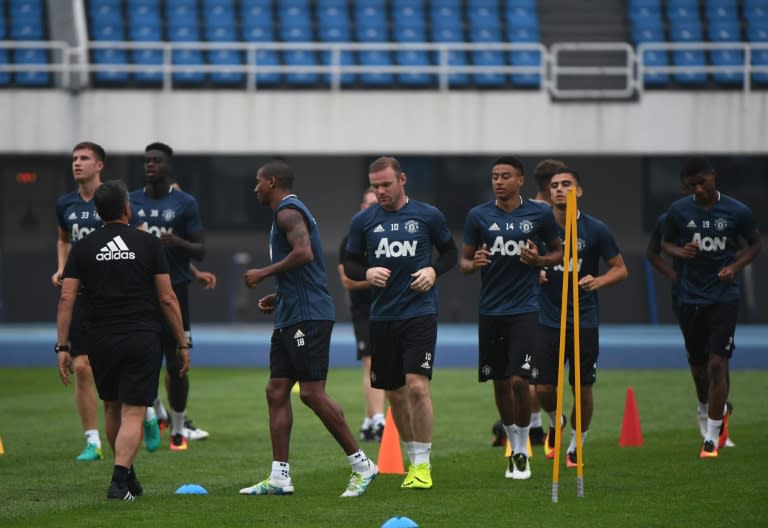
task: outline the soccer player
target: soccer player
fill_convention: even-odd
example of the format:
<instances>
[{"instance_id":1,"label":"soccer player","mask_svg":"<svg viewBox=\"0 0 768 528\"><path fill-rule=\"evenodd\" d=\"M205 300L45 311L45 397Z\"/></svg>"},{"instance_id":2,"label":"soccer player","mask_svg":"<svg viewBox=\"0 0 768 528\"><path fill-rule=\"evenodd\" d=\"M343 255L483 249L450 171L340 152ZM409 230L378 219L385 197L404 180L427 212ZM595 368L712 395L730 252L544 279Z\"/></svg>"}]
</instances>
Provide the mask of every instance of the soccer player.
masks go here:
<instances>
[{"instance_id":1,"label":"soccer player","mask_svg":"<svg viewBox=\"0 0 768 528\"><path fill-rule=\"evenodd\" d=\"M466 275L481 269L481 287L479 303L479 382L493 381L495 401L513 451L505 477L519 480L530 479L531 471L527 450L531 413L531 395L529 383L536 345L539 279L539 268L556 264L562 260L562 248L556 223L550 206L523 199L520 192L525 181L523 165L519 159L510 156L496 159L492 166L491 183L496 199L471 208L466 218L460 268ZM538 246L543 243L548 248L547 255L539 255Z\"/></svg>"},{"instance_id":2,"label":"soccer player","mask_svg":"<svg viewBox=\"0 0 768 528\"><path fill-rule=\"evenodd\" d=\"M355 281L348 278L344 272L343 263L348 239L346 235L340 244L338 271L342 286L349 292L350 309L357 347L357 359L361 361L363 368L363 392L366 405L366 414L360 430L360 439L366 441L381 441L385 425L384 409L385 405L385 391L371 387L370 377L371 365L370 351L371 347L369 326L370 322L370 306L371 302L370 285L367 281ZM376 196L372 188L368 188L364 193L360 207L363 210L377 203Z\"/></svg>"},{"instance_id":3,"label":"soccer player","mask_svg":"<svg viewBox=\"0 0 768 528\"><path fill-rule=\"evenodd\" d=\"M90 358L99 395L104 402L107 437L115 455L115 463L106 498L127 501L143 494L133 463L141 437L144 416L157 391L162 358L159 335L161 314L165 315L174 337L180 372L185 375L189 367L189 353L178 303L171 286L167 263L162 246L154 237L128 226L131 212L127 188L120 180L103 183L95 190L93 198L97 210L105 225L72 247L63 274L63 281L57 316L57 350L59 375L66 386L69 382L71 359L68 343L73 309L81 284L90 310L88 337Z\"/></svg>"},{"instance_id":4,"label":"soccer player","mask_svg":"<svg viewBox=\"0 0 768 528\"><path fill-rule=\"evenodd\" d=\"M733 353L735 330L741 293L738 272L759 255L762 243L752 211L744 204L719 192L716 186L716 174L709 161L703 158L692 158L685 163L680 174L682 185L691 194L675 202L670 206L664 228L663 250L678 261L679 321L690 364L706 365L708 384L706 396L708 414L706 435L700 453L701 458L718 457L718 448L724 446L728 437L726 403L728 392L728 365ZM740 240L747 246L739 251Z\"/></svg>"},{"instance_id":5,"label":"soccer player","mask_svg":"<svg viewBox=\"0 0 768 528\"><path fill-rule=\"evenodd\" d=\"M102 220L96 211L93 200L93 194L101 183L101 172L104 167L106 156L104 149L98 144L90 142L80 142L72 150L72 170L78 189L60 197L56 205L56 214L58 222L57 268L51 279L54 286L61 287L63 279L62 275L67 258L73 245L102 224ZM84 293L80 291L76 296L72 318L72 323L68 333L70 352L75 378L75 403L85 434L85 446L81 453L75 458L79 461L93 461L102 459L103 455L97 420L97 404L93 375L89 360L85 334L88 314Z\"/></svg>"},{"instance_id":6,"label":"soccer player","mask_svg":"<svg viewBox=\"0 0 768 528\"><path fill-rule=\"evenodd\" d=\"M582 442L586 439L593 414L593 386L596 381L597 363L599 352L599 311L597 290L627 279L628 272L614 237L604 222L577 210L578 282L579 308L581 405L582 431ZM543 409L549 414L551 425L544 445L546 458L554 459L555 424L561 419L563 425L564 417L556 417L556 389L558 370L562 291L562 280L570 280L570 272L564 274L563 263L546 268L541 290L539 319L541 335L535 365L538 372L536 379L537 392ZM560 237L565 237L566 201L568 191L573 190L579 198L583 193L580 175L574 170L563 166L550 179L551 196L555 217L560 227ZM569 364L569 383L573 389L575 381L573 358L574 339L572 295L577 292L569 291L566 338L566 357ZM575 408L571 414L571 439L566 454L567 467L577 467L576 449ZM599 263L601 259L608 265L604 274L599 274Z\"/></svg>"},{"instance_id":7,"label":"soccer player","mask_svg":"<svg viewBox=\"0 0 768 528\"><path fill-rule=\"evenodd\" d=\"M357 213L351 223L344 268L346 275L353 280L366 280L372 285L371 325L371 385L386 390L395 423L406 448L411 463L401 487L408 489L427 489L432 487L430 456L434 416L429 386L432 375L437 333L437 292L434 286L438 276L448 271L457 263L458 251L444 216L436 207L409 198L405 191L407 178L395 157L380 157L369 166L369 181L376 194L378 204ZM433 247L440 255L432 262Z\"/></svg>"},{"instance_id":8,"label":"soccer player","mask_svg":"<svg viewBox=\"0 0 768 528\"><path fill-rule=\"evenodd\" d=\"M270 207L274 213L270 237L271 265L247 270L243 277L246 287L253 288L272 275L277 280L277 292L266 295L257 302L262 313L275 313L275 318L270 350L270 378L266 387L273 458L271 476L256 484L240 490L241 495L291 495L294 489L290 475L289 458L290 433L293 421L291 390L294 383L299 382L301 401L315 413L345 452L352 471L347 488L340 497L355 497L363 495L378 473L376 465L360 450L339 406L332 400L325 390L329 361L330 340L335 316L333 302L328 290L321 239L315 219L307 207L292 191L294 176L292 169L282 161L271 161L257 171L255 192L259 203Z\"/></svg>"},{"instance_id":9,"label":"soccer player","mask_svg":"<svg viewBox=\"0 0 768 528\"><path fill-rule=\"evenodd\" d=\"M188 341L191 346L188 287L193 277L190 268L190 259L201 260L205 253L202 223L197 202L191 195L173 188L171 179L173 152L170 146L163 143L152 143L146 147L144 163L146 186L130 194L133 211L132 224L158 237L165 248L170 270L172 285L180 305ZM189 381L187 375L181 375L176 357L174 337L166 326L163 336L163 347L169 379L169 398L171 409L170 449L174 451L186 450L188 446L187 438L184 434L186 411L189 394Z\"/></svg>"}]
</instances>

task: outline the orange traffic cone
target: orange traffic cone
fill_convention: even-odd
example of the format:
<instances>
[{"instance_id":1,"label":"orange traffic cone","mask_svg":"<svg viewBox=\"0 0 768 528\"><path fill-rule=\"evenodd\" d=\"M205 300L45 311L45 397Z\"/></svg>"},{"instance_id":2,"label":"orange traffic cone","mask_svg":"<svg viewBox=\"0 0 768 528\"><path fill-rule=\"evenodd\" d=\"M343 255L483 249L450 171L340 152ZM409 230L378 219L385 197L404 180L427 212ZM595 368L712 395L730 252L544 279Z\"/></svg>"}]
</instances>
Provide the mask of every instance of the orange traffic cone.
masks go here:
<instances>
[{"instance_id":1,"label":"orange traffic cone","mask_svg":"<svg viewBox=\"0 0 768 528\"><path fill-rule=\"evenodd\" d=\"M403 459L400 443L400 439L399 432L392 416L391 408L388 408L386 418L385 426L380 446L377 464L380 474L405 474Z\"/></svg>"},{"instance_id":2,"label":"orange traffic cone","mask_svg":"<svg viewBox=\"0 0 768 528\"><path fill-rule=\"evenodd\" d=\"M634 394L632 387L628 387L627 392L624 414L619 443L620 447L637 446L642 446L643 442L638 410Z\"/></svg>"},{"instance_id":3,"label":"orange traffic cone","mask_svg":"<svg viewBox=\"0 0 768 528\"><path fill-rule=\"evenodd\" d=\"M505 452L504 457L508 458L512 456L512 450L511 443L507 437L505 447ZM533 456L533 451L530 439L530 436L527 441L527 456L532 459Z\"/></svg>"}]
</instances>

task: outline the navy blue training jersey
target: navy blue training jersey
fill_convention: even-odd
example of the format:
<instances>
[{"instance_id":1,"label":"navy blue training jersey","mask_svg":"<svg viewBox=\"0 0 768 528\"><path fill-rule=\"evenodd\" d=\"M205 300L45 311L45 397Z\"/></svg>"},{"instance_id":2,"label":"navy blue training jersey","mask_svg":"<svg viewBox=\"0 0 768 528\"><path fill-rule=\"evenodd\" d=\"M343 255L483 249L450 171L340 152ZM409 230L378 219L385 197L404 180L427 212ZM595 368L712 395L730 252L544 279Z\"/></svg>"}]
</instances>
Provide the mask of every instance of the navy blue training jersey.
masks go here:
<instances>
[{"instance_id":1,"label":"navy blue training jersey","mask_svg":"<svg viewBox=\"0 0 768 528\"><path fill-rule=\"evenodd\" d=\"M189 235L204 230L196 199L190 195L171 187L167 195L159 199L150 198L145 193L144 188L130 193L130 198L132 209L131 226L141 227L151 234L159 238L164 233L174 234L183 239L188 239ZM186 284L191 282L193 278L189 268L190 258L183 252L176 248L166 246L165 250L170 270L172 285Z\"/></svg>"},{"instance_id":2,"label":"navy blue training jersey","mask_svg":"<svg viewBox=\"0 0 768 528\"><path fill-rule=\"evenodd\" d=\"M87 201L83 199L78 191L73 191L58 198L56 205L56 214L59 227L70 235L70 241L74 243L80 240L94 230L102 225L102 221L95 209L95 205L93 200Z\"/></svg>"},{"instance_id":3,"label":"navy blue training jersey","mask_svg":"<svg viewBox=\"0 0 768 528\"><path fill-rule=\"evenodd\" d=\"M352 255L367 255L369 267L385 267L392 272L384 288L372 287L371 320L402 320L424 315L437 315L438 297L436 285L427 292L418 292L410 288L413 273L432 264L433 247L441 247L448 243L452 236L444 216L436 207L414 200L409 200L401 209L395 212L385 210L377 204L357 213L352 219L347 250Z\"/></svg>"},{"instance_id":4,"label":"navy blue training jersey","mask_svg":"<svg viewBox=\"0 0 768 528\"><path fill-rule=\"evenodd\" d=\"M371 292L369 287L365 289L355 290L349 290L348 294L350 302L350 311L357 313L363 313L369 317L371 300ZM339 252L339 263L343 263L345 259L346 248L348 241L348 235L343 238L343 239L340 245ZM363 259L366 261L365 265L367 266L367 259Z\"/></svg>"},{"instance_id":5,"label":"navy blue training jersey","mask_svg":"<svg viewBox=\"0 0 768 528\"><path fill-rule=\"evenodd\" d=\"M311 320L335 320L335 314L333 302L328 289L323 250L316 221L304 203L292 194L285 197L275 211L275 218L280 210L289 207L298 210L306 218L313 256L312 261L296 269L275 275L277 283L277 294L274 327L280 328ZM278 228L276 220L273 220L270 236L270 252L272 264L281 261L291 252L292 248L284 232Z\"/></svg>"},{"instance_id":6,"label":"navy blue training jersey","mask_svg":"<svg viewBox=\"0 0 768 528\"><path fill-rule=\"evenodd\" d=\"M539 269L520 262L521 250L530 239L539 247L559 237L558 226L549 205L523 200L520 206L512 212L507 212L497 207L494 200L474 207L468 213L464 228L464 244L479 249L485 243L491 255L489 265L481 268L481 287L479 303L479 314L492 316L511 315L539 311Z\"/></svg>"},{"instance_id":7,"label":"navy blue training jersey","mask_svg":"<svg viewBox=\"0 0 768 528\"><path fill-rule=\"evenodd\" d=\"M63 278L78 278L84 288L84 293L91 309L89 323L92 328L112 328L127 333L138 330L159 332L162 317L158 302L154 276L168 273L168 265L160 242L146 233L124 224L109 224L96 230L88 237L72 246L63 274Z\"/></svg>"},{"instance_id":8,"label":"navy blue training jersey","mask_svg":"<svg viewBox=\"0 0 768 528\"><path fill-rule=\"evenodd\" d=\"M687 196L675 202L670 206L664 228L665 240L682 246L691 241L696 242L700 248L697 255L691 259L678 259L679 302L687 304L711 304L740 300L740 278L738 274L733 281L722 281L717 277L722 268L734 262L740 238L745 239L757 229L752 211L744 204L728 196L721 194L713 207L706 209L697 204L693 195Z\"/></svg>"},{"instance_id":9,"label":"navy blue training jersey","mask_svg":"<svg viewBox=\"0 0 768 528\"><path fill-rule=\"evenodd\" d=\"M578 271L579 280L586 275L599 276L599 259L607 261L619 255L620 251L611 233L603 222L579 211L577 221ZM563 264L546 269L547 281L541 288L539 321L543 326L560 328L562 294ZM599 326L599 308L597 291L585 291L579 288L579 308L580 328L595 328ZM572 300L573 290L569 282L567 326L573 328L573 309ZM565 230L558 224L561 240L565 238ZM572 260L567 280L571 280L572 267Z\"/></svg>"}]
</instances>

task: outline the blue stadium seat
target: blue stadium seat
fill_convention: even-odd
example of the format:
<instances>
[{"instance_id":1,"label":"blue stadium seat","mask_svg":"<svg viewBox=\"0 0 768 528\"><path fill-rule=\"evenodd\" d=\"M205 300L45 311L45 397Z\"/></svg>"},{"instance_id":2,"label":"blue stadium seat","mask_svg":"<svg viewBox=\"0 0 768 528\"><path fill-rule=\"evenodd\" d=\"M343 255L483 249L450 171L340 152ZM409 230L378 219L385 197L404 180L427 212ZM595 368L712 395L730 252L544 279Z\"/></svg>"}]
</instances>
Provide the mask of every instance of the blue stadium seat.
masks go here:
<instances>
[{"instance_id":1,"label":"blue stadium seat","mask_svg":"<svg viewBox=\"0 0 768 528\"><path fill-rule=\"evenodd\" d=\"M174 1L178 2L181 0L169 0L166 4L166 19L169 25L172 24L186 25L199 23L198 16L198 12L195 4L180 3L176 4L171 2Z\"/></svg>"},{"instance_id":2,"label":"blue stadium seat","mask_svg":"<svg viewBox=\"0 0 768 528\"><path fill-rule=\"evenodd\" d=\"M703 38L701 26L697 21L692 23L681 23L675 24L670 27L670 40L673 42L691 42L695 43L702 42ZM673 59L673 63L677 66L705 66L707 63L704 51L699 49L682 49L673 51L672 55ZM707 74L698 72L687 72L683 73L677 73L673 76L678 83L690 85L698 85L706 83L707 79Z\"/></svg>"},{"instance_id":3,"label":"blue stadium seat","mask_svg":"<svg viewBox=\"0 0 768 528\"><path fill-rule=\"evenodd\" d=\"M540 66L542 60L540 51L520 50L522 51L511 51L509 54L509 61L512 66ZM538 87L541 83L541 76L537 73L512 73L511 80L514 85L524 87Z\"/></svg>"},{"instance_id":4,"label":"blue stadium seat","mask_svg":"<svg viewBox=\"0 0 768 528\"><path fill-rule=\"evenodd\" d=\"M199 25L196 23L174 23L168 27L168 39L172 42L193 42L200 41L200 30Z\"/></svg>"},{"instance_id":5,"label":"blue stadium seat","mask_svg":"<svg viewBox=\"0 0 768 528\"><path fill-rule=\"evenodd\" d=\"M522 43L537 42L541 41L540 33L538 27L515 27L507 25L506 35L507 41Z\"/></svg>"},{"instance_id":6,"label":"blue stadium seat","mask_svg":"<svg viewBox=\"0 0 768 528\"><path fill-rule=\"evenodd\" d=\"M387 42L389 38L385 27L378 25L366 27L358 25L356 29L356 36L358 41L363 42Z\"/></svg>"},{"instance_id":7,"label":"blue stadium seat","mask_svg":"<svg viewBox=\"0 0 768 528\"><path fill-rule=\"evenodd\" d=\"M14 63L21 65L26 64L35 65L48 64L48 55L47 51L43 49L27 48L18 48L13 50L13 55ZM52 75L48 72L34 71L18 71L14 73L15 84L22 86L46 86L50 84Z\"/></svg>"},{"instance_id":8,"label":"blue stadium seat","mask_svg":"<svg viewBox=\"0 0 768 528\"><path fill-rule=\"evenodd\" d=\"M289 66L317 66L317 60L315 51L309 50L289 50L283 52L284 63ZM318 74L313 72L294 72L286 74L285 79L288 84L304 86L316 84L318 79Z\"/></svg>"},{"instance_id":9,"label":"blue stadium seat","mask_svg":"<svg viewBox=\"0 0 768 528\"><path fill-rule=\"evenodd\" d=\"M657 28L649 27L645 27L641 28L634 28L632 33L635 44L640 44L646 42L665 42L666 40L663 29L661 27Z\"/></svg>"},{"instance_id":10,"label":"blue stadium seat","mask_svg":"<svg viewBox=\"0 0 768 528\"><path fill-rule=\"evenodd\" d=\"M256 51L254 58L254 64L261 66L278 66L280 63L277 51L271 50L266 50L262 49ZM271 86L279 83L282 77L281 74L274 72L260 72L255 74L255 81L257 85Z\"/></svg>"},{"instance_id":11,"label":"blue stadium seat","mask_svg":"<svg viewBox=\"0 0 768 528\"><path fill-rule=\"evenodd\" d=\"M239 50L233 49L217 49L207 51L207 57L208 63L212 65L231 66L243 64L242 54ZM223 71L219 72L212 72L210 76L212 83L219 85L226 85L239 84L243 82L245 77L243 73L239 72L234 72Z\"/></svg>"},{"instance_id":12,"label":"blue stadium seat","mask_svg":"<svg viewBox=\"0 0 768 528\"><path fill-rule=\"evenodd\" d=\"M332 7L342 10L346 11L348 8L348 0L316 0L316 6L318 10L325 9Z\"/></svg>"},{"instance_id":13,"label":"blue stadium seat","mask_svg":"<svg viewBox=\"0 0 768 528\"><path fill-rule=\"evenodd\" d=\"M483 66L505 66L504 57L502 51L482 50L471 52L472 60L474 65ZM505 75L501 73L475 73L473 76L474 83L478 86L487 87L502 87L505 83Z\"/></svg>"},{"instance_id":14,"label":"blue stadium seat","mask_svg":"<svg viewBox=\"0 0 768 528\"><path fill-rule=\"evenodd\" d=\"M392 60L389 52L381 50L372 50L370 51L362 51L358 53L360 66L392 66ZM361 75L361 81L364 86L374 87L389 86L393 84L393 76L391 73L371 72L366 72Z\"/></svg>"},{"instance_id":15,"label":"blue stadium seat","mask_svg":"<svg viewBox=\"0 0 768 528\"><path fill-rule=\"evenodd\" d=\"M134 64L139 65L146 66L146 68L140 71L134 72L134 78L137 83L146 84L159 84L162 80L163 76L162 72L163 54L160 49L152 48L136 49L131 51L131 58Z\"/></svg>"},{"instance_id":16,"label":"blue stadium seat","mask_svg":"<svg viewBox=\"0 0 768 528\"><path fill-rule=\"evenodd\" d=\"M371 7L379 9L386 9L386 0L353 0L353 8L356 10L363 9L367 7Z\"/></svg>"},{"instance_id":17,"label":"blue stadium seat","mask_svg":"<svg viewBox=\"0 0 768 528\"><path fill-rule=\"evenodd\" d=\"M706 9L705 13L707 20L711 22L720 20L727 21L739 21L738 11L734 5L733 9L722 6L713 6Z\"/></svg>"},{"instance_id":18,"label":"blue stadium seat","mask_svg":"<svg viewBox=\"0 0 768 528\"><path fill-rule=\"evenodd\" d=\"M765 25L753 24L748 26L747 31L747 40L751 42L768 42L768 24Z\"/></svg>"},{"instance_id":19,"label":"blue stadium seat","mask_svg":"<svg viewBox=\"0 0 768 528\"><path fill-rule=\"evenodd\" d=\"M0 86L5 86L9 84L11 80L11 76L9 72L0 72ZM0 49L0 65L5 65L9 64L8 49ZM0 39L4 36L0 32Z\"/></svg>"},{"instance_id":20,"label":"blue stadium seat","mask_svg":"<svg viewBox=\"0 0 768 528\"><path fill-rule=\"evenodd\" d=\"M638 26L643 27L649 26L654 27L663 27L663 21L661 9L657 7L649 7L641 6L634 8L630 8L629 17L634 27Z\"/></svg>"},{"instance_id":21,"label":"blue stadium seat","mask_svg":"<svg viewBox=\"0 0 768 528\"><path fill-rule=\"evenodd\" d=\"M429 57L427 52L422 50L403 50L396 52L396 63L402 66L413 66L418 67L430 65ZM432 75L422 72L402 73L398 74L399 83L405 86L428 86L431 82Z\"/></svg>"},{"instance_id":22,"label":"blue stadium seat","mask_svg":"<svg viewBox=\"0 0 768 528\"><path fill-rule=\"evenodd\" d=\"M435 7L433 3L433 7L429 10L429 18L433 26L439 28L443 28L447 27L454 28L463 26L463 17L460 8L447 5L440 7Z\"/></svg>"},{"instance_id":23,"label":"blue stadium seat","mask_svg":"<svg viewBox=\"0 0 768 528\"><path fill-rule=\"evenodd\" d=\"M161 27L159 20L153 23L131 24L129 30L129 39L135 41L148 42L159 41L163 40Z\"/></svg>"},{"instance_id":24,"label":"blue stadium seat","mask_svg":"<svg viewBox=\"0 0 768 528\"><path fill-rule=\"evenodd\" d=\"M121 22L119 23L109 24L105 23L91 26L91 39L99 41L117 41L124 40L125 31Z\"/></svg>"},{"instance_id":25,"label":"blue stadium seat","mask_svg":"<svg viewBox=\"0 0 768 528\"><path fill-rule=\"evenodd\" d=\"M388 19L387 16L387 12L386 8L375 5L369 5L362 7L357 7L354 11L354 19L357 25L366 26L364 27L373 26L386 25Z\"/></svg>"},{"instance_id":26,"label":"blue stadium seat","mask_svg":"<svg viewBox=\"0 0 768 528\"><path fill-rule=\"evenodd\" d=\"M275 40L275 34L274 27L271 21L260 24L254 21L254 22L247 24L244 23L242 27L242 39L247 42L269 42Z\"/></svg>"},{"instance_id":27,"label":"blue stadium seat","mask_svg":"<svg viewBox=\"0 0 768 528\"><path fill-rule=\"evenodd\" d=\"M425 12L423 2L423 0L416 0L412 1L402 0L396 0L392 9L392 17L395 25L406 23L411 20L415 20L424 23Z\"/></svg>"},{"instance_id":28,"label":"blue stadium seat","mask_svg":"<svg viewBox=\"0 0 768 528\"><path fill-rule=\"evenodd\" d=\"M704 0L705 9L718 8L724 8L728 10L737 10L738 4L737 0Z\"/></svg>"},{"instance_id":29,"label":"blue stadium seat","mask_svg":"<svg viewBox=\"0 0 768 528\"><path fill-rule=\"evenodd\" d=\"M523 7L508 7L504 10L504 17L506 20L508 26L516 27L537 28L539 27L537 10Z\"/></svg>"},{"instance_id":30,"label":"blue stadium seat","mask_svg":"<svg viewBox=\"0 0 768 528\"><path fill-rule=\"evenodd\" d=\"M741 24L736 20L731 21L710 21L708 28L708 35L710 41L717 42L737 42L741 41Z\"/></svg>"},{"instance_id":31,"label":"blue stadium seat","mask_svg":"<svg viewBox=\"0 0 768 528\"><path fill-rule=\"evenodd\" d=\"M737 20L717 21L714 20L709 23L708 32L709 39L714 42L741 42L741 29L740 24ZM726 49L710 50L711 63L716 66L744 66L744 54L739 48L734 49ZM720 84L743 84L743 73L739 72L717 72L713 74L713 79Z\"/></svg>"},{"instance_id":32,"label":"blue stadium seat","mask_svg":"<svg viewBox=\"0 0 768 528\"><path fill-rule=\"evenodd\" d=\"M756 50L752 52L752 65L757 66L768 68L768 50L762 49L764 50ZM768 71L763 72L754 72L752 75L752 81L757 84L764 85L768 84Z\"/></svg>"},{"instance_id":33,"label":"blue stadium seat","mask_svg":"<svg viewBox=\"0 0 768 528\"><path fill-rule=\"evenodd\" d=\"M92 60L95 65L103 66L110 65L127 65L127 54L125 50L121 49L110 49L96 49L92 50ZM126 71L108 70L93 71L93 76L94 80L101 83L124 83L130 80L130 73Z\"/></svg>"},{"instance_id":34,"label":"blue stadium seat","mask_svg":"<svg viewBox=\"0 0 768 528\"><path fill-rule=\"evenodd\" d=\"M179 66L198 66L203 65L203 56L201 51L193 49L182 49L172 51L172 60L174 65ZM192 70L188 71L176 71L173 75L173 82L179 84L188 85L201 84L206 78L206 74L199 70Z\"/></svg>"},{"instance_id":35,"label":"blue stadium seat","mask_svg":"<svg viewBox=\"0 0 768 528\"><path fill-rule=\"evenodd\" d=\"M9 8L9 11L11 18L28 16L33 17L42 17L43 7L41 0L11 0Z\"/></svg>"},{"instance_id":36,"label":"blue stadium seat","mask_svg":"<svg viewBox=\"0 0 768 528\"><path fill-rule=\"evenodd\" d=\"M397 25L397 23L393 28L393 40L397 42L427 42L426 25L412 19L410 22Z\"/></svg>"},{"instance_id":37,"label":"blue stadium seat","mask_svg":"<svg viewBox=\"0 0 768 528\"><path fill-rule=\"evenodd\" d=\"M768 5L764 6L757 5L749 6L745 5L743 11L743 15L746 20L748 25L756 23L768 23Z\"/></svg>"},{"instance_id":38,"label":"blue stadium seat","mask_svg":"<svg viewBox=\"0 0 768 528\"><path fill-rule=\"evenodd\" d=\"M671 23L691 23L695 21L700 21L700 17L698 0L669 0L667 4L667 16Z\"/></svg>"},{"instance_id":39,"label":"blue stadium seat","mask_svg":"<svg viewBox=\"0 0 768 528\"><path fill-rule=\"evenodd\" d=\"M464 41L464 30L460 27L439 27L431 26L432 40L436 42L460 42Z\"/></svg>"},{"instance_id":40,"label":"blue stadium seat","mask_svg":"<svg viewBox=\"0 0 768 528\"><path fill-rule=\"evenodd\" d=\"M241 0L240 9L240 18L243 25L260 25L267 23L273 24L273 17L272 0Z\"/></svg>"},{"instance_id":41,"label":"blue stadium seat","mask_svg":"<svg viewBox=\"0 0 768 528\"><path fill-rule=\"evenodd\" d=\"M470 3L467 9L467 15L471 27L500 27L500 20L498 2L488 2L481 4L476 4Z\"/></svg>"},{"instance_id":42,"label":"blue stadium seat","mask_svg":"<svg viewBox=\"0 0 768 528\"><path fill-rule=\"evenodd\" d=\"M657 50L646 50L643 54L643 61L646 66L669 66L669 59L667 51ZM669 84L669 74L665 73L644 73L643 77L645 85L656 86L664 86Z\"/></svg>"},{"instance_id":43,"label":"blue stadium seat","mask_svg":"<svg viewBox=\"0 0 768 528\"><path fill-rule=\"evenodd\" d=\"M313 40L312 31L311 26L301 23L297 24L282 24L280 30L280 37L282 41L289 42L309 42Z\"/></svg>"},{"instance_id":44,"label":"blue stadium seat","mask_svg":"<svg viewBox=\"0 0 768 528\"><path fill-rule=\"evenodd\" d=\"M160 7L156 0L144 0L140 2L131 2L128 7L128 16L130 26L137 25L161 23Z\"/></svg>"},{"instance_id":45,"label":"blue stadium seat","mask_svg":"<svg viewBox=\"0 0 768 528\"><path fill-rule=\"evenodd\" d=\"M100 3L96 2L90 2L88 10L88 15L91 20L119 20L123 17L121 6L119 3L111 2L104 2Z\"/></svg>"},{"instance_id":46,"label":"blue stadium seat","mask_svg":"<svg viewBox=\"0 0 768 528\"><path fill-rule=\"evenodd\" d=\"M327 26L332 26L337 27L350 25L348 13L346 8L341 8L335 5L329 5L321 7L319 5L316 12L316 17L318 28L321 29Z\"/></svg>"},{"instance_id":47,"label":"blue stadium seat","mask_svg":"<svg viewBox=\"0 0 768 528\"><path fill-rule=\"evenodd\" d=\"M320 25L318 32L318 37L321 42L349 42L351 38L350 24L342 24L336 26L330 25ZM342 66L347 66L355 65L354 54L350 51L341 51L339 59ZM356 78L354 74L345 73L341 75L340 81L342 85L349 85L354 83ZM323 51L321 57L323 64L327 65L332 63L334 54L330 51ZM325 75L324 79L326 83L331 83L331 75Z\"/></svg>"},{"instance_id":48,"label":"blue stadium seat","mask_svg":"<svg viewBox=\"0 0 768 528\"><path fill-rule=\"evenodd\" d=\"M35 15L24 14L22 15L15 15L11 14L10 21L10 35L12 39L19 40L44 40L44 28L41 14Z\"/></svg>"}]
</instances>

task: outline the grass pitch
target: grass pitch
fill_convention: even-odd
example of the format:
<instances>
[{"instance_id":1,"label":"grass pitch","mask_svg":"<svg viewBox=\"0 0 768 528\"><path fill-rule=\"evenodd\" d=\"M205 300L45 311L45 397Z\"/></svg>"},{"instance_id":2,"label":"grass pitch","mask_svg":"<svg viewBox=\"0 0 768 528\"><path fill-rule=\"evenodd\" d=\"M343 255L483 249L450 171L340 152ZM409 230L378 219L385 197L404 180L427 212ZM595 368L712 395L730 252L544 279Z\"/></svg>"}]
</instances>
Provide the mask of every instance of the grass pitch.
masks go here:
<instances>
[{"instance_id":1,"label":"grass pitch","mask_svg":"<svg viewBox=\"0 0 768 528\"><path fill-rule=\"evenodd\" d=\"M490 448L490 427L496 417L490 384L478 384L473 369L437 369L432 385L435 425L432 461L434 489L426 491L400 490L401 476L381 475L363 498L341 499L350 471L343 453L317 419L294 395L294 424L290 459L296 494L288 497L246 497L237 491L268 476L271 456L264 388L268 373L262 369L193 369L190 414L197 424L211 433L210 439L191 443L188 452L170 452L165 435L160 450L151 454L141 448L135 464L146 494L133 503L116 503L105 499L113 462L108 447L105 461L86 463L73 460L84 444L71 389L62 387L53 366L47 369L0 368L0 433L6 453L0 456L0 526L114 527L269 526L281 527L378 527L391 516L406 515L424 527L538 527L542 526L637 527L768 526L768 463L762 450L768 437L765 371L733 371L730 400L736 405L730 432L737 447L721 450L719 459L699 460L700 439L696 423L694 390L688 372L680 370L601 370L595 390L596 412L585 448L585 498L576 498L575 470L560 468L560 503L551 503L552 464L537 447L532 461L533 477L521 482L504 479L506 463L502 448ZM328 391L342 406L356 434L363 412L359 370L335 369L329 374ZM628 386L634 388L644 437L643 447L621 448L617 445ZM198 483L209 490L208 496L176 496L173 491L184 483ZM378 444L361 444L370 457L377 458ZM102 442L106 441L100 415ZM572 399L566 394L567 411Z\"/></svg>"}]
</instances>

